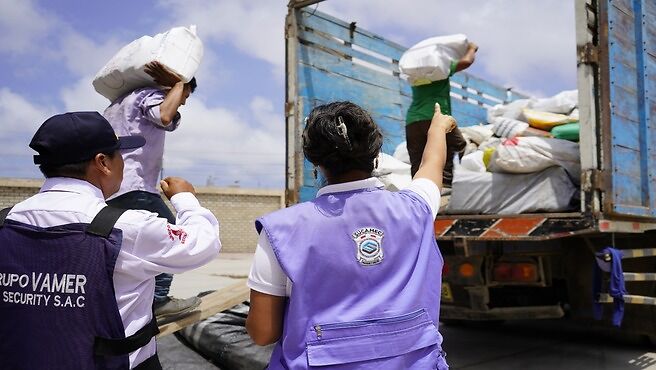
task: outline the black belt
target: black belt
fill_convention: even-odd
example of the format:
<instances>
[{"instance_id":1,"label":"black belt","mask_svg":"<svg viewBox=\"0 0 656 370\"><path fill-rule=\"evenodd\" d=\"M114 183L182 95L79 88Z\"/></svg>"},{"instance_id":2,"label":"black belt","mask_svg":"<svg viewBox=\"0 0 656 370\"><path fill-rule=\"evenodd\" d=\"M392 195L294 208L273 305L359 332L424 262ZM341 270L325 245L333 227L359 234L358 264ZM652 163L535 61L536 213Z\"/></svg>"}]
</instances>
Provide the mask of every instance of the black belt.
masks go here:
<instances>
[{"instance_id":1,"label":"black belt","mask_svg":"<svg viewBox=\"0 0 656 370\"><path fill-rule=\"evenodd\" d=\"M148 344L155 335L159 334L159 329L154 315L150 322L131 336L124 338L110 338L96 337L94 343L94 352L96 355L107 356L115 356L128 354Z\"/></svg>"}]
</instances>

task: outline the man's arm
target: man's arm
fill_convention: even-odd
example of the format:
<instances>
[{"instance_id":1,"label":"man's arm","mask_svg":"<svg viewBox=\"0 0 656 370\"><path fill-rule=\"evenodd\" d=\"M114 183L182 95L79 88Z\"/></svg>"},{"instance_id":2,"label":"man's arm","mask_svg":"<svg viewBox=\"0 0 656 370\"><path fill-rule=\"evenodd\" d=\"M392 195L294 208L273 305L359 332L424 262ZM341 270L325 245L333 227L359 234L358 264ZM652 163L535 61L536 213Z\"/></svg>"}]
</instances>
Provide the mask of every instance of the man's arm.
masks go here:
<instances>
[{"instance_id":1,"label":"man's arm","mask_svg":"<svg viewBox=\"0 0 656 370\"><path fill-rule=\"evenodd\" d=\"M478 49L478 47L476 44L469 42L467 51L465 54L457 63L456 68L456 72L458 72L468 68L474 63L475 59L475 55Z\"/></svg>"},{"instance_id":2,"label":"man's arm","mask_svg":"<svg viewBox=\"0 0 656 370\"><path fill-rule=\"evenodd\" d=\"M194 187L182 178L165 178L161 183L162 189L165 195L171 202L177 212L176 225L169 224L166 219L159 217L155 214L144 211L135 211L127 212L118 220L132 225L128 234L124 230L124 237L131 239L130 250L124 250L140 259L139 264L143 269L143 273L152 277L162 272L173 273L179 273L199 267L207 263L217 256L221 247L219 236L219 223L215 216L207 209L202 207L194 195ZM134 225L140 225L135 231Z\"/></svg>"},{"instance_id":3,"label":"man's arm","mask_svg":"<svg viewBox=\"0 0 656 370\"><path fill-rule=\"evenodd\" d=\"M151 76L157 84L166 87L170 87L163 101L159 106L159 114L162 125L167 127L175 119L179 108L185 101L188 96L188 89L178 76L166 69L167 68L158 62L152 62L145 66L145 72Z\"/></svg>"},{"instance_id":4,"label":"man's arm","mask_svg":"<svg viewBox=\"0 0 656 370\"><path fill-rule=\"evenodd\" d=\"M435 111L427 136L427 140L420 166L413 179L424 178L428 179L434 182L440 190L442 189L443 173L444 167L446 160L446 134L451 131L456 127L456 122L454 118L450 116L442 114L440 108L439 104L435 104Z\"/></svg>"}]
</instances>

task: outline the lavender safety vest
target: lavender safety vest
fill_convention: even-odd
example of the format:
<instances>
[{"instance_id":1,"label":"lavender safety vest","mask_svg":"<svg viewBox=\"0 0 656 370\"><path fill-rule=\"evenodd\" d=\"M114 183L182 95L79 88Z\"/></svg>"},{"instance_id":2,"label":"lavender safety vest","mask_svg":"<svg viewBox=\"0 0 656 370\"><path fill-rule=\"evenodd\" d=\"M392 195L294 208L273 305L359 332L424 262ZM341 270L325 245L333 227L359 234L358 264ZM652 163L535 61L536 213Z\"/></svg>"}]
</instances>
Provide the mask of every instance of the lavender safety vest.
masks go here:
<instances>
[{"instance_id":1,"label":"lavender safety vest","mask_svg":"<svg viewBox=\"0 0 656 370\"><path fill-rule=\"evenodd\" d=\"M443 260L435 241L432 215L428 206L418 195L409 191L391 192L373 188L322 195L314 200L272 213L255 221L258 232L265 232L281 267L293 284L285 311L283 333L272 354L269 369L347 369L448 369L441 348L442 339L437 327L438 323Z\"/></svg>"},{"instance_id":2,"label":"lavender safety vest","mask_svg":"<svg viewBox=\"0 0 656 370\"><path fill-rule=\"evenodd\" d=\"M13 369L129 369L128 354L148 343L157 329L155 320L134 335L126 338L114 293L113 274L115 263L121 247L121 231L112 227L123 211L106 206L90 224L70 224L47 228L41 228L10 220L4 220L9 210L3 210L0 215L0 339L0 368Z\"/></svg>"}]
</instances>

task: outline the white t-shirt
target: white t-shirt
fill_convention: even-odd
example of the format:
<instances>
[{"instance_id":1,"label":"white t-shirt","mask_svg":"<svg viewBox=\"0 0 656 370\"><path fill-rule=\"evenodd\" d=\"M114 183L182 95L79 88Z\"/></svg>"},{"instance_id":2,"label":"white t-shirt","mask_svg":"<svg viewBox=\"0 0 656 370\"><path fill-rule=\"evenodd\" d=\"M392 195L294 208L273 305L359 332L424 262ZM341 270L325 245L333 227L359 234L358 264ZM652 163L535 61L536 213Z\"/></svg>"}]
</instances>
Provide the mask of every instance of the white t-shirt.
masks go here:
<instances>
[{"instance_id":1,"label":"white t-shirt","mask_svg":"<svg viewBox=\"0 0 656 370\"><path fill-rule=\"evenodd\" d=\"M249 276L247 285L254 290L263 293L276 296L290 296L291 292L292 284L281 268L265 233L260 234ZM406 190L412 191L425 201L431 210L433 217L436 217L440 206L440 192L438 187L433 181L423 178L419 178L413 180ZM367 179L356 181L325 186L318 191L317 196L331 193L342 192L375 187L382 188L385 186L377 178L372 177Z\"/></svg>"}]
</instances>

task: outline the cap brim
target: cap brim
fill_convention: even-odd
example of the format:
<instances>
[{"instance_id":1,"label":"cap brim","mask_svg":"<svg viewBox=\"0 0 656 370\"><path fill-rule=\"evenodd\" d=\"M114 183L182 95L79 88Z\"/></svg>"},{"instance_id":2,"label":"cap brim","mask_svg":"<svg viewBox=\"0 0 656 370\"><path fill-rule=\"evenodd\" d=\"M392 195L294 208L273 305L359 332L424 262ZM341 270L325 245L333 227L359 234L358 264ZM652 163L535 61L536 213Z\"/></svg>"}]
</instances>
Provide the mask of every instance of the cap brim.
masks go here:
<instances>
[{"instance_id":1,"label":"cap brim","mask_svg":"<svg viewBox=\"0 0 656 370\"><path fill-rule=\"evenodd\" d=\"M135 149L144 146L147 140L142 136L136 135L132 136L123 136L118 138L119 143L118 150Z\"/></svg>"}]
</instances>

